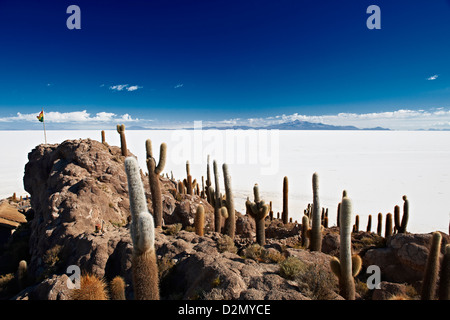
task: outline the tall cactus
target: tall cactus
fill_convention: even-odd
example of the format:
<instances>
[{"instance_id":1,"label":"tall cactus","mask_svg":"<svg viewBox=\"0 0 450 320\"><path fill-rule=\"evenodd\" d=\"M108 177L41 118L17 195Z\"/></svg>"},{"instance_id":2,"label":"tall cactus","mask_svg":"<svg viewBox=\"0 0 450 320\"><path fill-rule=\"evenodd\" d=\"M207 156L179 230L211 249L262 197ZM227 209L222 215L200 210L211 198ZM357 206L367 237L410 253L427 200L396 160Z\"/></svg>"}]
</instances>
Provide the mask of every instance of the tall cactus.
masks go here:
<instances>
[{"instance_id":1,"label":"tall cactus","mask_svg":"<svg viewBox=\"0 0 450 320\"><path fill-rule=\"evenodd\" d=\"M130 233L133 245L132 260L131 258L132 268L132 275L135 299L140 300L159 300L159 288L158 271L154 244L155 238L154 222L152 217L148 210L143 185L139 171L139 167L136 159L132 157L128 157L125 161L125 170L127 175L131 217Z\"/></svg>"},{"instance_id":2,"label":"tall cactus","mask_svg":"<svg viewBox=\"0 0 450 320\"><path fill-rule=\"evenodd\" d=\"M368 222L366 230L366 232L371 232L372 224L372 215L369 214L368 218Z\"/></svg>"},{"instance_id":3,"label":"tall cactus","mask_svg":"<svg viewBox=\"0 0 450 320\"><path fill-rule=\"evenodd\" d=\"M438 232L434 232L432 236L431 245L428 256L427 261L422 287L421 296L421 300L434 300L437 286L437 282L439 271L439 261L441 245L442 235Z\"/></svg>"},{"instance_id":4,"label":"tall cactus","mask_svg":"<svg viewBox=\"0 0 450 320\"><path fill-rule=\"evenodd\" d=\"M199 204L197 208L195 217L194 222L195 230L196 234L200 236L204 236L204 229L205 217L205 213L203 205Z\"/></svg>"},{"instance_id":5,"label":"tall cactus","mask_svg":"<svg viewBox=\"0 0 450 320\"><path fill-rule=\"evenodd\" d=\"M226 205L228 213L228 217L225 221L225 233L232 239L234 239L235 233L236 224L235 217L235 211L233 193L232 194L231 178L230 174L228 170L228 165L223 163L222 169L223 169L226 200Z\"/></svg>"},{"instance_id":6,"label":"tall cactus","mask_svg":"<svg viewBox=\"0 0 450 320\"><path fill-rule=\"evenodd\" d=\"M310 236L309 219L307 215L303 215L302 219L301 234L301 246L306 249L309 247L310 242L309 240Z\"/></svg>"},{"instance_id":7,"label":"tall cactus","mask_svg":"<svg viewBox=\"0 0 450 320\"><path fill-rule=\"evenodd\" d=\"M394 208L394 232L399 232L401 224L400 219L400 208L397 204Z\"/></svg>"},{"instance_id":8,"label":"tall cactus","mask_svg":"<svg viewBox=\"0 0 450 320\"><path fill-rule=\"evenodd\" d=\"M192 177L190 173L190 165L189 161L186 161L186 167L187 177L184 181L186 187L187 193L187 194L192 195L196 194L194 190L197 184L196 179L192 180Z\"/></svg>"},{"instance_id":9,"label":"tall cactus","mask_svg":"<svg viewBox=\"0 0 450 320\"><path fill-rule=\"evenodd\" d=\"M101 132L101 140L102 144L105 144L106 143L105 132L103 129Z\"/></svg>"},{"instance_id":10,"label":"tall cactus","mask_svg":"<svg viewBox=\"0 0 450 320\"><path fill-rule=\"evenodd\" d=\"M381 236L382 232L382 213L378 213L377 229L377 235Z\"/></svg>"},{"instance_id":11,"label":"tall cactus","mask_svg":"<svg viewBox=\"0 0 450 320\"><path fill-rule=\"evenodd\" d=\"M409 200L408 200L406 195L404 195L403 198L404 202L403 209L403 214L399 231L397 232L402 233L406 233L407 231L407 226L409 218Z\"/></svg>"},{"instance_id":12,"label":"tall cactus","mask_svg":"<svg viewBox=\"0 0 450 320\"><path fill-rule=\"evenodd\" d=\"M119 134L120 135L121 149L122 156L127 157L128 153L126 140L125 133L125 125L123 124L121 125L117 125L117 131Z\"/></svg>"},{"instance_id":13,"label":"tall cactus","mask_svg":"<svg viewBox=\"0 0 450 320\"><path fill-rule=\"evenodd\" d=\"M288 178L285 176L283 180L283 201L282 220L284 224L287 224L288 222L289 213L288 210Z\"/></svg>"},{"instance_id":14,"label":"tall cactus","mask_svg":"<svg viewBox=\"0 0 450 320\"><path fill-rule=\"evenodd\" d=\"M207 158L207 170L206 187L207 201L212 205L211 199L209 193L209 188L210 188L212 183L211 181L210 164L210 155L208 155Z\"/></svg>"},{"instance_id":15,"label":"tall cactus","mask_svg":"<svg viewBox=\"0 0 450 320\"><path fill-rule=\"evenodd\" d=\"M257 243L261 246L265 246L265 219L269 213L270 207L261 200L259 194L259 189L257 184L255 184L254 189L254 202L247 200L246 203L247 210L250 216L255 220L256 228L256 237Z\"/></svg>"},{"instance_id":16,"label":"tall cactus","mask_svg":"<svg viewBox=\"0 0 450 320\"><path fill-rule=\"evenodd\" d=\"M335 258L330 261L331 270L337 275L339 282L340 295L347 300L355 300L355 285L353 277L357 275L361 268L361 259L358 255L352 256L351 238L352 224L352 202L347 196L342 198L340 217L340 259Z\"/></svg>"},{"instance_id":17,"label":"tall cactus","mask_svg":"<svg viewBox=\"0 0 450 320\"><path fill-rule=\"evenodd\" d=\"M440 274L439 291L439 300L450 300L450 243L445 246L444 252L444 256L442 262Z\"/></svg>"},{"instance_id":18,"label":"tall cactus","mask_svg":"<svg viewBox=\"0 0 450 320\"><path fill-rule=\"evenodd\" d=\"M312 178L313 192L313 203L312 226L311 230L310 249L312 251L321 251L322 242L321 223L321 217L319 197L319 178L317 173L314 173Z\"/></svg>"},{"instance_id":19,"label":"tall cactus","mask_svg":"<svg viewBox=\"0 0 450 320\"><path fill-rule=\"evenodd\" d=\"M385 239L387 240L392 236L393 232L393 220L391 212L386 215L385 230Z\"/></svg>"},{"instance_id":20,"label":"tall cactus","mask_svg":"<svg viewBox=\"0 0 450 320\"><path fill-rule=\"evenodd\" d=\"M211 203L214 207L214 220L215 232L221 232L222 220L220 210L222 206L222 202L220 194L220 187L219 174L216 161L214 159L213 163L213 167L215 183L215 188L214 193L210 192L210 198L212 203ZM208 188L212 191L213 190L211 186Z\"/></svg>"},{"instance_id":21,"label":"tall cactus","mask_svg":"<svg viewBox=\"0 0 450 320\"><path fill-rule=\"evenodd\" d=\"M163 221L163 207L159 176L165 167L167 147L165 143L160 144L160 149L159 161L158 166L152 152L152 144L150 139L146 139L146 161L149 174L148 173L151 194L152 198L153 215L155 227L159 228L162 227Z\"/></svg>"}]
</instances>

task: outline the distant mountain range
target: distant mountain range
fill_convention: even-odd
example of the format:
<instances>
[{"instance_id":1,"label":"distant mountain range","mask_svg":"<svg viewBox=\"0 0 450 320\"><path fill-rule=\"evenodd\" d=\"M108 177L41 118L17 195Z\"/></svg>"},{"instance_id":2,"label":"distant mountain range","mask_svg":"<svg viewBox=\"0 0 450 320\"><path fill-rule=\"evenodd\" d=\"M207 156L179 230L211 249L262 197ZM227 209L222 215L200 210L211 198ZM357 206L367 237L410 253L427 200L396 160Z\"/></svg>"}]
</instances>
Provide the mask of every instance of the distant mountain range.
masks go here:
<instances>
[{"instance_id":1,"label":"distant mountain range","mask_svg":"<svg viewBox=\"0 0 450 320\"><path fill-rule=\"evenodd\" d=\"M258 130L262 129L269 130L389 130L391 129L381 127L369 128L358 128L354 126L341 126L329 125L321 123L314 123L306 121L296 120L294 121L280 124L264 126L255 127L247 126L235 126L219 127L215 126L209 127L202 127L202 130ZM184 128L187 130L193 130L193 128Z\"/></svg>"}]
</instances>

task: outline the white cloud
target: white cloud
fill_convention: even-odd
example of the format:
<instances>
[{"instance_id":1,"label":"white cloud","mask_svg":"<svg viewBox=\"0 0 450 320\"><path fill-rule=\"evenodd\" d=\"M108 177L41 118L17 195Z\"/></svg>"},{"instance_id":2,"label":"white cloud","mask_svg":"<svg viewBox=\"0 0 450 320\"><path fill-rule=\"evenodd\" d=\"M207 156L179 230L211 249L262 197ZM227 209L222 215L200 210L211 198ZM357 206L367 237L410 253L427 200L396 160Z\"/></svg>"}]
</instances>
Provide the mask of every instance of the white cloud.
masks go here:
<instances>
[{"instance_id":1,"label":"white cloud","mask_svg":"<svg viewBox=\"0 0 450 320\"><path fill-rule=\"evenodd\" d=\"M135 85L133 86L131 86L125 89L128 91L134 91L139 89L143 87Z\"/></svg>"},{"instance_id":2,"label":"white cloud","mask_svg":"<svg viewBox=\"0 0 450 320\"><path fill-rule=\"evenodd\" d=\"M106 112L100 112L92 115L85 110L81 111L69 112L44 112L44 116L45 122L54 123L62 123L85 122L103 122L126 121L130 122L133 121L137 121L140 119L133 119L129 114L119 115L114 113ZM39 112L27 114L23 114L18 112L16 116L0 118L0 122L20 122L18 121L36 122Z\"/></svg>"},{"instance_id":3,"label":"white cloud","mask_svg":"<svg viewBox=\"0 0 450 320\"><path fill-rule=\"evenodd\" d=\"M131 86L127 84L121 84L117 85L111 86L108 88L115 91L121 91L125 90L129 92L135 91L141 88L142 88L142 86L134 85Z\"/></svg>"},{"instance_id":4,"label":"white cloud","mask_svg":"<svg viewBox=\"0 0 450 320\"><path fill-rule=\"evenodd\" d=\"M438 75L434 75L426 79L430 81L435 80L439 77Z\"/></svg>"},{"instance_id":5,"label":"white cloud","mask_svg":"<svg viewBox=\"0 0 450 320\"><path fill-rule=\"evenodd\" d=\"M175 89L180 88L184 86L184 84L178 84L174 86Z\"/></svg>"}]
</instances>

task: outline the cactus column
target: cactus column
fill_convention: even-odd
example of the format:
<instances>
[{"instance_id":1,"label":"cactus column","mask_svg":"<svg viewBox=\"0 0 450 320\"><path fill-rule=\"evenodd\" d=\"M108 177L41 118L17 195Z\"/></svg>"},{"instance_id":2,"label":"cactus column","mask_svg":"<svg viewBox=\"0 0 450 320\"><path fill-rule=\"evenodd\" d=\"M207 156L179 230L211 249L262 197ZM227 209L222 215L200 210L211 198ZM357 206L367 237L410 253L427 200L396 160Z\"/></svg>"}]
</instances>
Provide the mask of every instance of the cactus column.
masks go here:
<instances>
[{"instance_id":1,"label":"cactus column","mask_svg":"<svg viewBox=\"0 0 450 320\"><path fill-rule=\"evenodd\" d=\"M117 125L117 132L118 132L120 136L121 146L121 150L122 156L127 157L127 147L125 135L125 125L123 124L121 125Z\"/></svg>"},{"instance_id":2,"label":"cactus column","mask_svg":"<svg viewBox=\"0 0 450 320\"><path fill-rule=\"evenodd\" d=\"M254 202L246 201L247 210L250 216L254 218L256 226L256 237L257 243L261 246L265 246L265 219L269 213L269 209L270 209L269 205L265 204L264 205L264 201L260 200L259 193L259 189L257 184L255 184L254 189Z\"/></svg>"},{"instance_id":3,"label":"cactus column","mask_svg":"<svg viewBox=\"0 0 450 320\"><path fill-rule=\"evenodd\" d=\"M288 178L285 176L283 180L283 203L282 220L284 224L287 224L288 222L288 215L289 217L288 208Z\"/></svg>"},{"instance_id":4,"label":"cactus column","mask_svg":"<svg viewBox=\"0 0 450 320\"><path fill-rule=\"evenodd\" d=\"M431 245L428 256L427 263L425 271L422 285L421 300L433 300L435 296L437 284L437 280L439 272L439 261L441 245L442 235L438 232L434 232L432 236Z\"/></svg>"},{"instance_id":5,"label":"cactus column","mask_svg":"<svg viewBox=\"0 0 450 320\"><path fill-rule=\"evenodd\" d=\"M335 258L330 261L330 265L333 272L338 276L339 282L340 295L347 300L355 300L355 285L353 277L357 275L361 268L361 259L358 255L352 256L351 238L352 224L352 204L350 199L346 196L342 199L340 211L340 259Z\"/></svg>"},{"instance_id":6,"label":"cactus column","mask_svg":"<svg viewBox=\"0 0 450 320\"><path fill-rule=\"evenodd\" d=\"M223 169L224 179L226 198L226 205L228 213L228 217L225 221L225 231L228 236L232 239L234 239L235 233L235 215L234 202L231 184L231 177L229 173L227 164L223 164L222 169Z\"/></svg>"},{"instance_id":7,"label":"cactus column","mask_svg":"<svg viewBox=\"0 0 450 320\"><path fill-rule=\"evenodd\" d=\"M138 164L136 159L132 157L128 157L125 161L125 168L127 176L131 216L131 220L130 231L133 245L132 260L131 258L132 268L132 275L134 291L135 300L159 300L159 288L158 271L154 244L155 236L154 224L152 216L148 211L143 185L140 174Z\"/></svg>"},{"instance_id":8,"label":"cactus column","mask_svg":"<svg viewBox=\"0 0 450 320\"><path fill-rule=\"evenodd\" d=\"M312 226L311 230L310 249L312 251L321 251L322 240L321 229L321 216L319 198L319 183L318 174L314 172L312 181L313 189L313 203Z\"/></svg>"},{"instance_id":9,"label":"cactus column","mask_svg":"<svg viewBox=\"0 0 450 320\"><path fill-rule=\"evenodd\" d=\"M163 219L163 207L159 176L165 166L166 160L166 153L167 147L165 143L160 144L160 153L159 162L156 166L156 161L153 157L151 139L146 139L147 166L149 174L149 181L152 200L154 223L156 227L162 227Z\"/></svg>"}]
</instances>

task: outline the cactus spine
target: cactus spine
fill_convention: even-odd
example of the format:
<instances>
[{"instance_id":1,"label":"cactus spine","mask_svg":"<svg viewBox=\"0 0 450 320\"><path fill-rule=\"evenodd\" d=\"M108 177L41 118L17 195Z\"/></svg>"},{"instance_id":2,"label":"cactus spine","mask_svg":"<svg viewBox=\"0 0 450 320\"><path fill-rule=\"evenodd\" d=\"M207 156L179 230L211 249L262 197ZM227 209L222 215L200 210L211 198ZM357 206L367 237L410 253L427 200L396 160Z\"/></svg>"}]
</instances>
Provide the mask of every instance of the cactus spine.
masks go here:
<instances>
[{"instance_id":1,"label":"cactus spine","mask_svg":"<svg viewBox=\"0 0 450 320\"><path fill-rule=\"evenodd\" d=\"M228 217L225 221L225 231L228 236L232 239L234 239L235 233L235 229L236 225L235 216L234 202L231 183L231 177L229 173L227 164L223 164L222 169L223 169L224 179L226 198L226 205L228 213Z\"/></svg>"},{"instance_id":2,"label":"cactus spine","mask_svg":"<svg viewBox=\"0 0 450 320\"><path fill-rule=\"evenodd\" d=\"M117 132L118 132L120 136L121 146L121 150L122 156L127 157L128 154L126 141L125 134L125 125L123 124L121 125L117 125Z\"/></svg>"},{"instance_id":3,"label":"cactus spine","mask_svg":"<svg viewBox=\"0 0 450 320\"><path fill-rule=\"evenodd\" d=\"M246 201L247 210L250 216L255 220L256 228L256 237L257 243L261 246L265 246L265 219L269 213L270 208L268 204L264 204L264 201L260 200L259 193L259 189L257 184L255 184L254 189L254 202Z\"/></svg>"},{"instance_id":4,"label":"cactus spine","mask_svg":"<svg viewBox=\"0 0 450 320\"><path fill-rule=\"evenodd\" d=\"M111 280L110 285L110 296L111 300L126 300L125 295L125 283L123 278L119 276L117 276Z\"/></svg>"},{"instance_id":5,"label":"cactus spine","mask_svg":"<svg viewBox=\"0 0 450 320\"><path fill-rule=\"evenodd\" d=\"M444 252L444 256L442 262L440 274L439 293L439 300L450 300L450 243L445 246Z\"/></svg>"},{"instance_id":6,"label":"cactus spine","mask_svg":"<svg viewBox=\"0 0 450 320\"><path fill-rule=\"evenodd\" d=\"M439 272L439 261L441 245L441 241L442 237L439 232L434 232L432 236L431 245L428 256L427 263L425 271L422 285L421 300L434 300L436 291L438 274Z\"/></svg>"},{"instance_id":7,"label":"cactus spine","mask_svg":"<svg viewBox=\"0 0 450 320\"><path fill-rule=\"evenodd\" d=\"M154 244L155 236L154 222L152 217L148 210L143 185L139 171L139 167L136 159L132 157L125 158L125 168L127 176L131 216L130 232L133 244L132 261L132 275L135 299L140 300L159 300L159 288L158 271Z\"/></svg>"},{"instance_id":8,"label":"cactus spine","mask_svg":"<svg viewBox=\"0 0 450 320\"><path fill-rule=\"evenodd\" d=\"M284 224L287 224L288 222L288 215L289 217L288 208L288 178L285 176L283 180L283 201L282 220Z\"/></svg>"},{"instance_id":9,"label":"cactus spine","mask_svg":"<svg viewBox=\"0 0 450 320\"><path fill-rule=\"evenodd\" d=\"M204 231L205 215L204 208L202 205L198 205L194 221L195 230L196 234L200 236L204 236Z\"/></svg>"},{"instance_id":10,"label":"cactus spine","mask_svg":"<svg viewBox=\"0 0 450 320\"><path fill-rule=\"evenodd\" d=\"M155 227L162 227L163 221L163 213L162 198L160 184L160 180L159 176L164 168L166 161L166 155L167 147L165 143L160 144L160 149L159 162L156 166L156 161L153 156L152 149L152 144L150 139L146 139L146 160L148 172L150 189L152 198L153 215Z\"/></svg>"},{"instance_id":11,"label":"cactus spine","mask_svg":"<svg viewBox=\"0 0 450 320\"><path fill-rule=\"evenodd\" d=\"M321 216L319 198L319 181L318 174L314 173L312 178L313 192L313 204L312 211L313 209L312 222L311 234L310 245L310 251L321 251L322 240L321 229Z\"/></svg>"}]
</instances>

